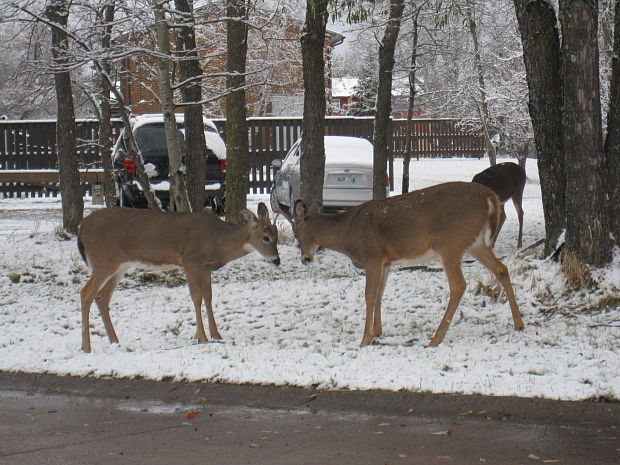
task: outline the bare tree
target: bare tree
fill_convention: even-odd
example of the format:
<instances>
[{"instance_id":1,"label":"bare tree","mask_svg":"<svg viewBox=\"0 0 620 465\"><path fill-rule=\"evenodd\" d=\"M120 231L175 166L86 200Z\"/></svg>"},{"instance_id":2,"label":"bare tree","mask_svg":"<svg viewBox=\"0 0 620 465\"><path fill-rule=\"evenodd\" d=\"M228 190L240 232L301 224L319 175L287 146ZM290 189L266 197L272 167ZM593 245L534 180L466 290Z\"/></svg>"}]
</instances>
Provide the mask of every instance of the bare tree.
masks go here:
<instances>
[{"instance_id":1,"label":"bare tree","mask_svg":"<svg viewBox=\"0 0 620 465\"><path fill-rule=\"evenodd\" d=\"M182 101L184 111L185 145L187 193L192 211L201 211L205 202L206 148L202 109L202 90L201 85L203 76L203 72L198 53L195 28L195 20L192 0L175 0L175 7L180 16L180 25L176 25L176 45L179 63L179 76Z\"/></svg>"},{"instance_id":2,"label":"bare tree","mask_svg":"<svg viewBox=\"0 0 620 465\"><path fill-rule=\"evenodd\" d=\"M227 32L227 71L226 86L227 90L226 103L227 169L226 218L238 222L241 210L245 208L249 182L248 178L249 168L248 139L248 129L246 116L246 70L248 30L247 22L248 6L245 0L227 0L228 11Z\"/></svg>"},{"instance_id":3,"label":"bare tree","mask_svg":"<svg viewBox=\"0 0 620 465\"><path fill-rule=\"evenodd\" d=\"M105 202L107 206L112 206L117 204L118 200L114 183L112 168L111 148L112 144L111 103L110 101L111 85L109 78L111 74L111 65L110 60L106 57L102 55L101 62L100 85L101 90L100 103L99 141L102 165L104 169L104 192ZM101 44L103 50L110 50L112 35L112 26L115 14L116 0L111 0L110 2L103 5L100 11L102 33Z\"/></svg>"},{"instance_id":4,"label":"bare tree","mask_svg":"<svg viewBox=\"0 0 620 465\"><path fill-rule=\"evenodd\" d=\"M322 202L325 165L325 149L324 145L325 117L326 106L324 48L326 28L328 17L328 0L307 0L306 17L301 39L304 85L304 105L302 127L303 134L302 147L302 154L300 162L300 194L306 203L310 205L315 202Z\"/></svg>"},{"instance_id":5,"label":"bare tree","mask_svg":"<svg viewBox=\"0 0 620 465\"><path fill-rule=\"evenodd\" d=\"M562 66L564 111L563 124L565 142L566 196L567 225L566 244L569 251L575 253L580 260L592 265L603 265L611 260L611 244L609 238L609 224L606 209L603 169L604 165L599 73L598 24L598 0L575 1L571 0L560 0L560 22L562 26Z\"/></svg>"},{"instance_id":6,"label":"bare tree","mask_svg":"<svg viewBox=\"0 0 620 465\"><path fill-rule=\"evenodd\" d=\"M613 50L613 57L611 67L610 103L607 122L607 135L604 148L605 158L605 172L606 190L609 197L608 202L610 229L616 241L616 245L620 244L620 129L620 2L616 2Z\"/></svg>"},{"instance_id":7,"label":"bare tree","mask_svg":"<svg viewBox=\"0 0 620 465\"><path fill-rule=\"evenodd\" d=\"M60 179L60 187L62 195L63 228L69 232L76 233L83 216L83 192L81 188L75 136L76 132L70 71L71 59L69 52L69 41L66 29L68 23L70 4L67 0L50 0L45 9L45 14L51 25L53 66L57 103L57 113L56 134Z\"/></svg>"},{"instance_id":8,"label":"bare tree","mask_svg":"<svg viewBox=\"0 0 620 465\"><path fill-rule=\"evenodd\" d=\"M406 149L403 159L403 164L402 187L401 193L405 193L409 192L409 178L410 162L413 150L412 124L416 92L416 78L419 36L419 31L420 27L419 23L420 7L415 7L411 17L412 28L411 33L411 49L410 66L408 75L409 93L407 114L406 137L405 143Z\"/></svg>"},{"instance_id":9,"label":"bare tree","mask_svg":"<svg viewBox=\"0 0 620 465\"><path fill-rule=\"evenodd\" d=\"M385 32L379 50L379 76L374 130L373 163L373 199L382 199L386 197L386 186L387 162L389 149L388 144L391 134L390 130L391 125L392 74L394 66L394 56L396 44L400 30L400 24L404 9L404 0L390 0L389 18L385 27Z\"/></svg>"},{"instance_id":10,"label":"bare tree","mask_svg":"<svg viewBox=\"0 0 620 465\"><path fill-rule=\"evenodd\" d=\"M529 91L529 110L532 121L538 157L538 167L541 186L546 235L544 254L549 255L554 251L561 233L566 226L564 140L562 122L562 108L563 104L561 71L560 64L560 40L557 27L557 20L553 6L550 1L531 2L527 0L514 0L523 46L523 56L526 68Z\"/></svg>"},{"instance_id":11,"label":"bare tree","mask_svg":"<svg viewBox=\"0 0 620 465\"><path fill-rule=\"evenodd\" d=\"M169 30L164 7L166 0L151 0L155 22L159 55L157 58L160 96L164 118L169 165L170 191L170 207L180 212L189 212L190 208L180 153L180 149L175 112L175 108L170 73L170 55L171 57Z\"/></svg>"},{"instance_id":12,"label":"bare tree","mask_svg":"<svg viewBox=\"0 0 620 465\"><path fill-rule=\"evenodd\" d=\"M484 134L486 151L489 158L490 166L496 165L496 150L494 145L491 140L492 136L491 119L485 82L485 74L482 62L478 29L475 10L473 4L467 4L463 11L471 37L473 45L473 57L478 83L479 101L477 102L478 110Z\"/></svg>"}]
</instances>

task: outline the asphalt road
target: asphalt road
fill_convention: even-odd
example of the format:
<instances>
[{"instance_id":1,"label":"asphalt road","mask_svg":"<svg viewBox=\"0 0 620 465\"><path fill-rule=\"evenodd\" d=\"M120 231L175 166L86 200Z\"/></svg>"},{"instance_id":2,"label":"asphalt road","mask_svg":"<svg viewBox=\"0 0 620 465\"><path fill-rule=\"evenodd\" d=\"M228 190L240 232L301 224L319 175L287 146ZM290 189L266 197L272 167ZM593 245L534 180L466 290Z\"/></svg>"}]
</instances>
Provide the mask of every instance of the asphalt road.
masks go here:
<instances>
[{"instance_id":1,"label":"asphalt road","mask_svg":"<svg viewBox=\"0 0 620 465\"><path fill-rule=\"evenodd\" d=\"M0 465L143 464L275 465L456 464L478 464L511 465L545 463L584 465L620 465L620 404L588 402L562 402L534 399L424 394L404 392L328 392L293 388L191 383L154 382L139 380L103 380L42 375L0 373Z\"/></svg>"}]
</instances>

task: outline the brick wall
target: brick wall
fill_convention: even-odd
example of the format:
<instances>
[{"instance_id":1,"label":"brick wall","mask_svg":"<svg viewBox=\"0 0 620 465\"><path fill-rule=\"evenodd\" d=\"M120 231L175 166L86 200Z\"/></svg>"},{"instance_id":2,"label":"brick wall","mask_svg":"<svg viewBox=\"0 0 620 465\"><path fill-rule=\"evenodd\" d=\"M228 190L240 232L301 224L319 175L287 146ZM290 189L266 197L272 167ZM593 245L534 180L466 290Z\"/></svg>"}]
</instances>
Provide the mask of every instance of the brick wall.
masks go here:
<instances>
[{"instance_id":1,"label":"brick wall","mask_svg":"<svg viewBox=\"0 0 620 465\"><path fill-rule=\"evenodd\" d=\"M250 86L246 91L246 97L248 104L248 116L259 116L271 114L273 97L303 96L303 77L300 38L303 23L281 16L277 17L269 16L269 20L261 24L260 19L251 19L255 25L261 25L260 29L255 27L249 28L246 84ZM203 82L204 113L210 117L223 117L225 113L223 93L225 86L225 78L217 74L224 72L226 67L226 23L221 21L213 21L197 26L196 33L200 57L206 76ZM154 59L144 52L127 58L122 62L121 85L127 104L131 106L135 114L160 112L161 108L157 98L158 89L156 69ZM331 86L330 78L332 41L334 36L328 36L325 49L326 69L326 89L328 94ZM148 33L132 38L146 49L154 49L154 40Z\"/></svg>"}]
</instances>

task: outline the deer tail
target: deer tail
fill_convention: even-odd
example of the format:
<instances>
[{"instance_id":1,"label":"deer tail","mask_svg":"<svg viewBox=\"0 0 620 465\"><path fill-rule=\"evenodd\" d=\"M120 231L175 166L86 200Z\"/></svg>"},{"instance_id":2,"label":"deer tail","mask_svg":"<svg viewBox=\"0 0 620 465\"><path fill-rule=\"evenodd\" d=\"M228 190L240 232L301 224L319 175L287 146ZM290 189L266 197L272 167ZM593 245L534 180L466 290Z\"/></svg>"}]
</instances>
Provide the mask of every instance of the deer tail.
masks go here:
<instances>
[{"instance_id":1,"label":"deer tail","mask_svg":"<svg viewBox=\"0 0 620 465\"><path fill-rule=\"evenodd\" d=\"M77 241L78 250L82 258L86 264L90 267L90 265L86 255L84 246L78 234Z\"/></svg>"},{"instance_id":2,"label":"deer tail","mask_svg":"<svg viewBox=\"0 0 620 465\"><path fill-rule=\"evenodd\" d=\"M495 235L499 227L500 219L500 204L498 196L494 193L491 193L487 199L489 210L488 227L490 234L489 236L485 238L485 242L487 242L487 245L492 246L492 239Z\"/></svg>"}]
</instances>

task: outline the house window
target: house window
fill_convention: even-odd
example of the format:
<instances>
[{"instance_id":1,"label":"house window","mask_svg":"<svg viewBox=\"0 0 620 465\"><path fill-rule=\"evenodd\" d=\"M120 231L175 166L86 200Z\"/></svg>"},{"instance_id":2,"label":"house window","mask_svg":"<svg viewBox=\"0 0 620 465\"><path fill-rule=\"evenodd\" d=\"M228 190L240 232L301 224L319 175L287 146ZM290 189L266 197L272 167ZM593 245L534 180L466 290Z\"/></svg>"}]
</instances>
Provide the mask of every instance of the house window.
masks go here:
<instances>
[{"instance_id":1,"label":"house window","mask_svg":"<svg viewBox=\"0 0 620 465\"><path fill-rule=\"evenodd\" d=\"M276 95L272 97L272 112L273 116L299 116L303 115L303 95Z\"/></svg>"}]
</instances>

